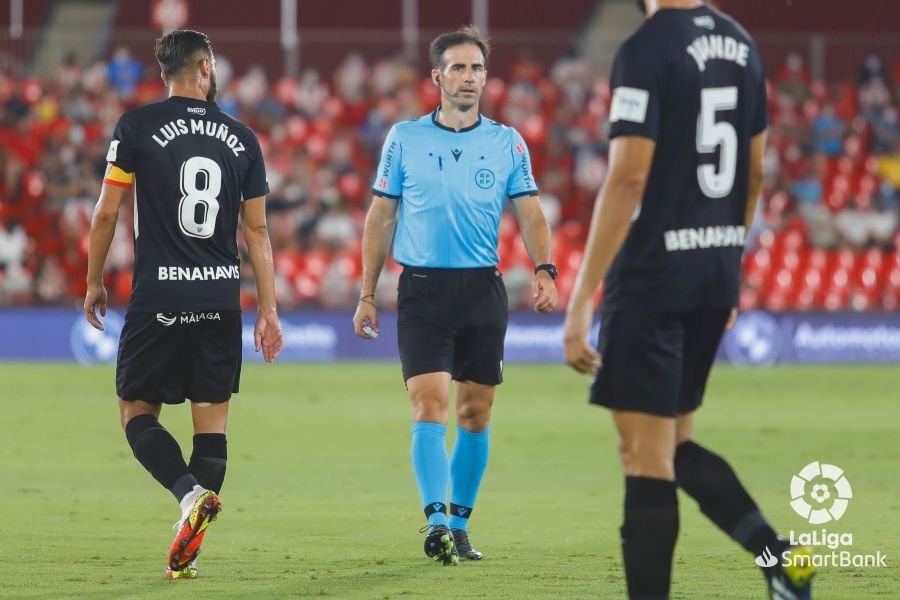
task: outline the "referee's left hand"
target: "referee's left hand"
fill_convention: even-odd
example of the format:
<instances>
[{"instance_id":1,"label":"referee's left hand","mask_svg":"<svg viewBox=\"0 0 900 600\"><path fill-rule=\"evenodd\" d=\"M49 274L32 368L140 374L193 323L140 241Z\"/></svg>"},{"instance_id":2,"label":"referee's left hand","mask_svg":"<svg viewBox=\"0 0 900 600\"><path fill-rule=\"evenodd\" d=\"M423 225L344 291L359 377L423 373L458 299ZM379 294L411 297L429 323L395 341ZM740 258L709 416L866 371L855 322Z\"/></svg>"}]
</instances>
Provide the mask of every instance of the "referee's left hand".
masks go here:
<instances>
[{"instance_id":1,"label":"referee's left hand","mask_svg":"<svg viewBox=\"0 0 900 600\"><path fill-rule=\"evenodd\" d=\"M545 271L541 270L536 273L532 281L532 287L535 311L539 313L546 313L550 312L555 308L558 297L558 295L553 278Z\"/></svg>"}]
</instances>

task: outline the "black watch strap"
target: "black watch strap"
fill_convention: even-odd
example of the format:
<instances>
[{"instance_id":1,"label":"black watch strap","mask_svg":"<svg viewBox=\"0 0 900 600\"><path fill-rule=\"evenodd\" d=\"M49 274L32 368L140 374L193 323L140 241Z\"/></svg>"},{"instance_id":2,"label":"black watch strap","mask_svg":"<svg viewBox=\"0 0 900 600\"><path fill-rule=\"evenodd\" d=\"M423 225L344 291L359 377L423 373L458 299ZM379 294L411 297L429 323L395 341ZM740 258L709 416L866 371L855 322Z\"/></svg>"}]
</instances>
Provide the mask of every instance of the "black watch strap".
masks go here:
<instances>
[{"instance_id":1,"label":"black watch strap","mask_svg":"<svg viewBox=\"0 0 900 600\"><path fill-rule=\"evenodd\" d=\"M535 266L535 275L540 271L546 271L550 275L551 279L556 280L558 273L557 268L554 264L550 263L546 263Z\"/></svg>"}]
</instances>

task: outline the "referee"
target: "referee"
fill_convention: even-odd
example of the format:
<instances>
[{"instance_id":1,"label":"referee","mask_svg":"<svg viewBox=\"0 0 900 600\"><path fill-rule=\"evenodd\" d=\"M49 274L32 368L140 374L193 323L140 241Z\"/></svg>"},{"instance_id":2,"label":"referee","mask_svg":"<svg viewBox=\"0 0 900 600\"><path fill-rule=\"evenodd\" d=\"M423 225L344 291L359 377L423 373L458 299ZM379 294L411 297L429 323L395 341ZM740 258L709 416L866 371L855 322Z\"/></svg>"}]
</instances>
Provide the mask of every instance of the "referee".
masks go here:
<instances>
[{"instance_id":1,"label":"referee","mask_svg":"<svg viewBox=\"0 0 900 600\"><path fill-rule=\"evenodd\" d=\"M478 104L485 82L489 45L474 25L438 36L430 45L431 78L441 91L441 104L430 114L394 125L387 135L373 188L373 200L367 216L362 243L363 272L361 295L353 321L356 334L366 340L378 332L377 301L373 293L393 238L393 258L404 267L398 289L398 338L403 375L412 403L412 463L427 521L425 554L444 564L457 564L460 556L474 561L484 557L469 542L468 525L488 459L491 410L497 384L502 382L504 339L508 320L507 295L497 264L498 225L506 202L510 198L530 258L536 266L532 285L535 310L543 314L553 310L557 300L555 266L550 263L550 230L542 211L526 145L516 130L479 115ZM451 380L456 381L457 439L450 458L445 442Z\"/></svg>"}]
</instances>

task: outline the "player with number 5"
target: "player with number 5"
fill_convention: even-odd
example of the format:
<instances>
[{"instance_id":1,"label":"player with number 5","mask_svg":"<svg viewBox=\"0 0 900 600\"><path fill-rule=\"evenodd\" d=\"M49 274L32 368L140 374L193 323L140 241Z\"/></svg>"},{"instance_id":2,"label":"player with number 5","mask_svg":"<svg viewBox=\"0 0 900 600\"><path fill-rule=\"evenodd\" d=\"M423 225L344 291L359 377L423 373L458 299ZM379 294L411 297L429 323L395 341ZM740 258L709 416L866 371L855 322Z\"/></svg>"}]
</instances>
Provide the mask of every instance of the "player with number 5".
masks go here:
<instances>
[{"instance_id":1,"label":"player with number 5","mask_svg":"<svg viewBox=\"0 0 900 600\"><path fill-rule=\"evenodd\" d=\"M760 189L767 124L766 90L761 61L753 40L736 21L698 0L638 0L648 20L620 46L611 77L609 172L596 203L585 253L568 306L564 334L566 361L577 371L594 375L589 401L610 408L619 437L619 451L625 475L624 521L620 531L629 598L669 598L673 552L679 529L677 486L697 501L704 515L753 555L808 553L806 548L790 548L774 531L727 462L693 440L693 414L700 404L719 341L735 315L745 234L752 221ZM765 562L763 572L773 598L810 598L809 570ZM587 344L595 292L605 277L600 334L596 351Z\"/></svg>"},{"instance_id":2,"label":"player with number 5","mask_svg":"<svg viewBox=\"0 0 900 600\"><path fill-rule=\"evenodd\" d=\"M240 308L240 264L236 236L239 218L256 279L258 310L254 335L257 352L261 349L266 362L272 362L284 345L276 309L272 255L265 217L266 174L258 140L249 128L222 112L216 104L216 70L212 46L206 34L178 29L157 40L155 51L170 98L125 113L117 123L107 157L108 166L91 224L85 318L100 331L107 301L102 272L117 225L119 209L134 188L134 270L131 296L119 347L116 376L121 422L135 458L179 501L181 518L175 524L176 536L169 549L167 578L197 577L196 559L208 525L215 519L221 507L218 496L225 476L227 449L225 431L230 395L238 392L242 357L242 324ZM162 405L182 403L190 399L194 429L192 456L187 464L176 439L158 422Z\"/></svg>"}]
</instances>

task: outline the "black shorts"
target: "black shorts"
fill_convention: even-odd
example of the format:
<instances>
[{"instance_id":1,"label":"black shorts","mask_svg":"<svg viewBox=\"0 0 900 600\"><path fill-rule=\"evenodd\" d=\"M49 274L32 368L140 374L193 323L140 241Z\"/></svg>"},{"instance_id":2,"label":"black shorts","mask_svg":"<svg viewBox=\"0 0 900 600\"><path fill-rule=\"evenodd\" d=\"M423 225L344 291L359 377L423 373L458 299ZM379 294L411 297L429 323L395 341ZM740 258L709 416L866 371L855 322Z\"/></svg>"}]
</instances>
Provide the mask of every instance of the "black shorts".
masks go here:
<instances>
[{"instance_id":1,"label":"black shorts","mask_svg":"<svg viewBox=\"0 0 900 600\"><path fill-rule=\"evenodd\" d=\"M591 387L590 402L617 410L634 411L669 417L692 412L701 404L706 384L729 313L729 309L701 309L687 312L616 311L601 315L601 327L598 343L603 365Z\"/></svg>"},{"instance_id":2,"label":"black shorts","mask_svg":"<svg viewBox=\"0 0 900 600\"><path fill-rule=\"evenodd\" d=\"M186 398L196 402L222 403L229 400L232 394L238 392L242 360L242 323L240 310L178 313L127 313L119 344L116 373L117 395L124 400L139 400L154 404L175 404L184 402Z\"/></svg>"},{"instance_id":3,"label":"black shorts","mask_svg":"<svg viewBox=\"0 0 900 600\"><path fill-rule=\"evenodd\" d=\"M416 375L438 372L449 372L455 381L469 381L486 385L496 385L502 382L503 354L508 317L508 299L502 276L496 268L447 269L404 267L398 285L398 341L404 381Z\"/></svg>"}]
</instances>

